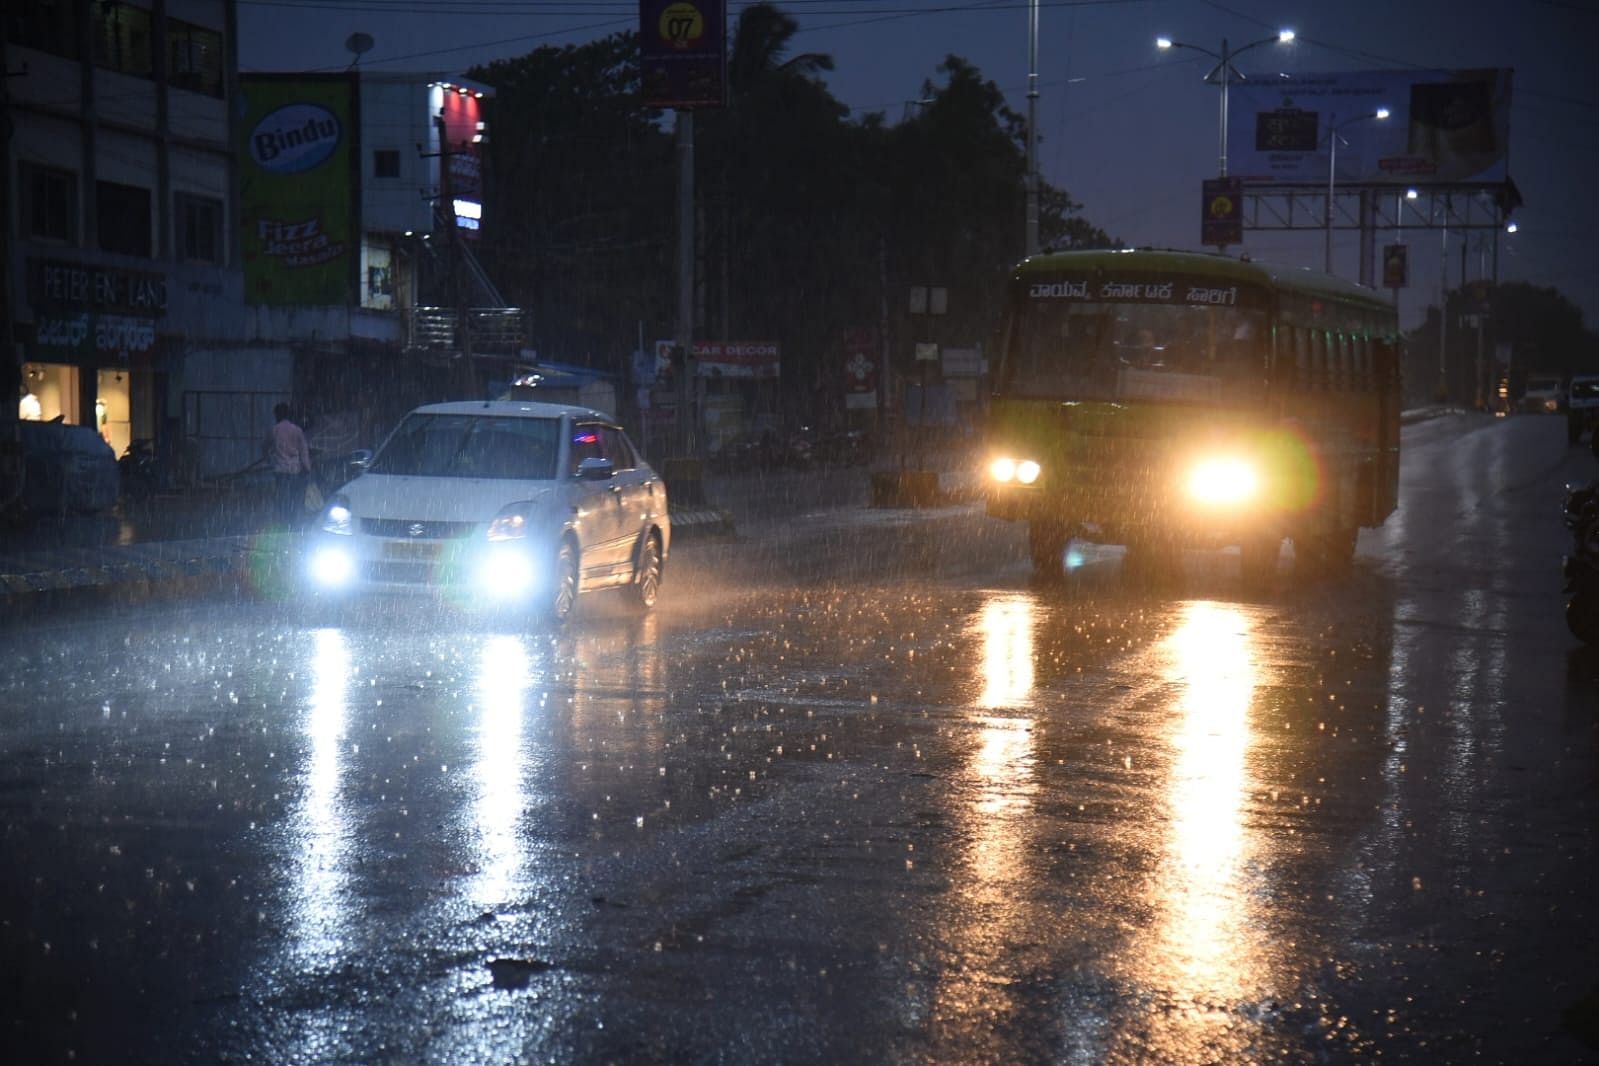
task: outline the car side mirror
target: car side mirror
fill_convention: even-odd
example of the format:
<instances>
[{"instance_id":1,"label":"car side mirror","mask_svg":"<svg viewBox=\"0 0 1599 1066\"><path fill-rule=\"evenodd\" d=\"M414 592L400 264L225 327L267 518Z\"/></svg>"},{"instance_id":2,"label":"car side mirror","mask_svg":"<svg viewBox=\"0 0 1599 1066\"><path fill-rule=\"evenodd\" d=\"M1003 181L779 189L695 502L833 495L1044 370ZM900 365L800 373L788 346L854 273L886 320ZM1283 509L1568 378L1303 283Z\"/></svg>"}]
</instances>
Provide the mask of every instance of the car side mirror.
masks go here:
<instances>
[{"instance_id":1,"label":"car side mirror","mask_svg":"<svg viewBox=\"0 0 1599 1066\"><path fill-rule=\"evenodd\" d=\"M599 457L590 457L580 461L577 470L577 477L582 480L608 480L614 476L615 466L611 459Z\"/></svg>"},{"instance_id":2,"label":"car side mirror","mask_svg":"<svg viewBox=\"0 0 1599 1066\"><path fill-rule=\"evenodd\" d=\"M367 449L359 449L350 454L346 460L349 466L359 471L364 471L370 464L374 456L373 450Z\"/></svg>"}]
</instances>

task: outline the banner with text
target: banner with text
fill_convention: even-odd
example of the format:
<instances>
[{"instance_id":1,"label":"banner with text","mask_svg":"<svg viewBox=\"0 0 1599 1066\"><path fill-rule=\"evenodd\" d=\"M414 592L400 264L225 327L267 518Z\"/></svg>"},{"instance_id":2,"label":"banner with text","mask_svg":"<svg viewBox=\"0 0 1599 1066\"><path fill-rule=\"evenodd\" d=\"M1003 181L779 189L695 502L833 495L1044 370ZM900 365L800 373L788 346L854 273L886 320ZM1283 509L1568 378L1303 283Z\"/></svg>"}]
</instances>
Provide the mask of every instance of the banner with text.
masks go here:
<instances>
[{"instance_id":1,"label":"banner with text","mask_svg":"<svg viewBox=\"0 0 1599 1066\"><path fill-rule=\"evenodd\" d=\"M247 304L329 306L355 303L359 250L357 84L354 75L242 75L240 80L244 101L240 152L243 266Z\"/></svg>"},{"instance_id":2,"label":"banner with text","mask_svg":"<svg viewBox=\"0 0 1599 1066\"><path fill-rule=\"evenodd\" d=\"M1512 71L1508 69L1471 69L1283 74L1278 78L1230 84L1229 174L1247 182L1326 185L1329 175L1329 130L1338 130L1337 182L1418 185L1457 183L1497 183L1507 180ZM1381 108L1389 111L1386 119L1374 117Z\"/></svg>"}]
</instances>

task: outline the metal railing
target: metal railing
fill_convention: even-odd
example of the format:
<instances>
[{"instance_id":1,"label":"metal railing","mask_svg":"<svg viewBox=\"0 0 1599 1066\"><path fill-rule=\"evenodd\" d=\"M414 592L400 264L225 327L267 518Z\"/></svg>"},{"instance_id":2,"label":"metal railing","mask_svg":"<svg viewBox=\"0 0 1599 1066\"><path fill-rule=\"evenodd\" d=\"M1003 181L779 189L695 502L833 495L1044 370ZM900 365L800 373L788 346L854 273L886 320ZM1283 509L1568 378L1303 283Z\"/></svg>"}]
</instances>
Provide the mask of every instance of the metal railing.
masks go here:
<instances>
[{"instance_id":1,"label":"metal railing","mask_svg":"<svg viewBox=\"0 0 1599 1066\"><path fill-rule=\"evenodd\" d=\"M476 353L514 353L525 347L527 335L524 310L518 308L473 308L466 311L467 328L470 332L471 349ZM414 307L405 312L405 335L407 348L446 352L461 352L465 348L458 335L459 317L457 309L440 307Z\"/></svg>"}]
</instances>

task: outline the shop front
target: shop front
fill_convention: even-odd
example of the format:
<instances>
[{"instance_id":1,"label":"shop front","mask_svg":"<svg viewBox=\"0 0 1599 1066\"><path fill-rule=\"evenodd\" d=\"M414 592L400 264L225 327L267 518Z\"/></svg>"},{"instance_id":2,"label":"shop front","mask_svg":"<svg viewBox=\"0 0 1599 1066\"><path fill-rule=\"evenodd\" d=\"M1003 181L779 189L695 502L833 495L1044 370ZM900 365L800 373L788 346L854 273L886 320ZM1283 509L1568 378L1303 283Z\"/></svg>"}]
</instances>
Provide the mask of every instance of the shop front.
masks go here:
<instances>
[{"instance_id":1,"label":"shop front","mask_svg":"<svg viewBox=\"0 0 1599 1066\"><path fill-rule=\"evenodd\" d=\"M166 311L166 278L163 274L41 259L28 260L29 300L33 318L31 337L24 336L25 361L18 410L19 419L93 426L120 457L134 439L154 438L163 416L161 405L165 390L159 387L164 369L160 330Z\"/></svg>"}]
</instances>

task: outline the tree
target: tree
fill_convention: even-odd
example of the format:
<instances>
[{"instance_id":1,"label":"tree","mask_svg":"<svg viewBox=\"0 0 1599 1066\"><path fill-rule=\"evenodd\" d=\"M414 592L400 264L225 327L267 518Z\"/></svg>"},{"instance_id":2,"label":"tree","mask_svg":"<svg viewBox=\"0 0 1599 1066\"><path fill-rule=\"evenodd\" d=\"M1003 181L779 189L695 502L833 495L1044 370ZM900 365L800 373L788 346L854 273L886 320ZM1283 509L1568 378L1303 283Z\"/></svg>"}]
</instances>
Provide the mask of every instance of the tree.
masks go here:
<instances>
[{"instance_id":1,"label":"tree","mask_svg":"<svg viewBox=\"0 0 1599 1066\"><path fill-rule=\"evenodd\" d=\"M1510 362L1499 371L1511 373L1513 395L1519 395L1521 382L1529 375L1544 374L1566 377L1579 372L1599 372L1599 336L1585 327L1582 312L1556 289L1515 282L1493 285L1487 282L1474 282L1448 293L1448 359L1439 360L1440 318L1437 307L1428 308L1427 319L1407 337L1407 397L1413 402L1442 398L1454 403L1475 403L1480 389L1498 378L1493 365L1506 353Z\"/></svg>"},{"instance_id":2,"label":"tree","mask_svg":"<svg viewBox=\"0 0 1599 1066\"><path fill-rule=\"evenodd\" d=\"M496 87L497 96L486 102L488 188L483 259L508 299L533 311L532 331L536 347L548 358L590 363L614 372L635 346L638 321L660 321L671 309L675 234L675 175L670 137L659 127L658 114L640 106L636 34L618 33L578 46L548 47L471 72L474 78Z\"/></svg>"}]
</instances>

